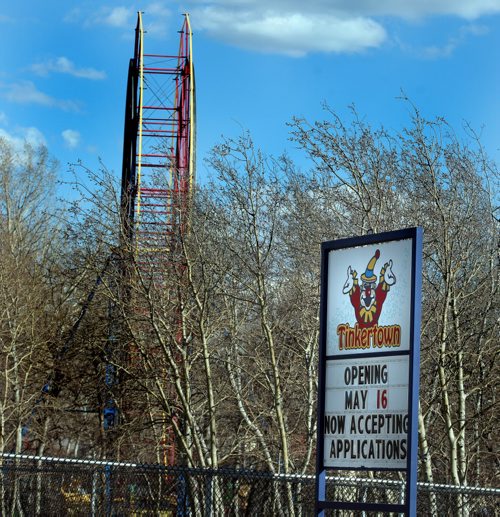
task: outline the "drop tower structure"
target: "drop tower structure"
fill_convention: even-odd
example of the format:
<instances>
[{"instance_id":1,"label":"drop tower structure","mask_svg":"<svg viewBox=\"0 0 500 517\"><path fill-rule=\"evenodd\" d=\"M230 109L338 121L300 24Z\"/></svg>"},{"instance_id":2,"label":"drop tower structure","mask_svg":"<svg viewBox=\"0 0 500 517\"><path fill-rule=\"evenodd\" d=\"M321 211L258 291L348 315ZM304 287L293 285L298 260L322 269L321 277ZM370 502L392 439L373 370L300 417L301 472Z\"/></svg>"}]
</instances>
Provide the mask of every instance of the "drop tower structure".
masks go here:
<instances>
[{"instance_id":1,"label":"drop tower structure","mask_svg":"<svg viewBox=\"0 0 500 517\"><path fill-rule=\"evenodd\" d=\"M145 261L149 268L153 262L165 260L167 251L171 246L176 231L184 230L182 216L189 210L189 202L195 178L195 102L194 69L192 57L192 37L189 16L184 14L184 22L180 32L179 54L171 55L145 53L142 14L138 13L134 51L134 55L129 64L125 118L122 182L122 223L124 230L123 236L132 243L138 263Z\"/></svg>"},{"instance_id":2,"label":"drop tower structure","mask_svg":"<svg viewBox=\"0 0 500 517\"><path fill-rule=\"evenodd\" d=\"M182 279L185 265L181 248L182 239L188 231L190 206L195 179L195 86L192 53L192 34L189 15L185 14L177 53L168 55L153 53L146 49L147 32L143 29L142 15L139 11L135 33L134 55L129 64L126 98L121 195L121 226L120 243L122 262L122 282L121 293L122 305L134 321L149 310L134 294L134 284L139 283L158 298L169 299L171 325L178 346L182 346ZM175 464L175 449L174 426L180 427L181 415L175 412L149 415L150 425L155 428L153 434L161 437L162 460L167 464ZM113 415L114 403L110 398L108 410L111 422L126 420L129 411L129 419L141 420L140 411L130 400L133 394L128 393L122 401L120 411L124 416ZM129 362L140 361L145 351L136 351L133 344L127 352ZM175 391L172 384L170 395L175 408ZM149 359L154 360L155 349L148 351Z\"/></svg>"}]
</instances>

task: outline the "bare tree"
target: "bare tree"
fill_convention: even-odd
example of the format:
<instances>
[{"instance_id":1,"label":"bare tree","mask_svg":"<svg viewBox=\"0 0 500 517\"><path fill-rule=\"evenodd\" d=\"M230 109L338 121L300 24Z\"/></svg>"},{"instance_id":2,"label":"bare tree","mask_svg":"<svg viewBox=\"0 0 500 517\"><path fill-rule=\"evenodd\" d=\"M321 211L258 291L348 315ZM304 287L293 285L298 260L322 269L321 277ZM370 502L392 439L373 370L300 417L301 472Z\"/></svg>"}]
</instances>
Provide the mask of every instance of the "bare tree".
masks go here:
<instances>
[{"instance_id":1,"label":"bare tree","mask_svg":"<svg viewBox=\"0 0 500 517\"><path fill-rule=\"evenodd\" d=\"M35 438L42 451L45 440L46 420L33 415L46 380L46 372L51 364L52 346L61 324L58 308L53 305L52 288L49 277L50 264L57 245L56 227L50 207L54 186L55 163L51 160L46 149L25 144L21 150L4 139L0 139L0 234L1 238L0 269L0 451L21 452L27 441ZM10 511L6 511L2 479L2 513L13 513L20 512L18 486L14 486L15 496Z\"/></svg>"}]
</instances>

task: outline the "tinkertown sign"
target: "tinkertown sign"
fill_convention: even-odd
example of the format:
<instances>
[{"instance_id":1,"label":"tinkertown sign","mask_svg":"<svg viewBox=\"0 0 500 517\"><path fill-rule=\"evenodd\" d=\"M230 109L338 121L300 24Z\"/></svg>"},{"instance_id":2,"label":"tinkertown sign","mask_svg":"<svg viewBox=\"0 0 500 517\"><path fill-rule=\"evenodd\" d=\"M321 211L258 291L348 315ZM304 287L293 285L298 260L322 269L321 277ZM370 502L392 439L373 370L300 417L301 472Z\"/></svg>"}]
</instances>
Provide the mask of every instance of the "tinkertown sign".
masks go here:
<instances>
[{"instance_id":1,"label":"tinkertown sign","mask_svg":"<svg viewBox=\"0 0 500 517\"><path fill-rule=\"evenodd\" d=\"M316 511L321 516L325 509L342 509L401 512L411 516L416 514L417 419L418 399L422 231L419 227L328 242L322 244L321 311L318 418L317 477ZM390 470L406 472L406 490L404 503L330 501L326 499L326 469L335 470Z\"/></svg>"}]
</instances>

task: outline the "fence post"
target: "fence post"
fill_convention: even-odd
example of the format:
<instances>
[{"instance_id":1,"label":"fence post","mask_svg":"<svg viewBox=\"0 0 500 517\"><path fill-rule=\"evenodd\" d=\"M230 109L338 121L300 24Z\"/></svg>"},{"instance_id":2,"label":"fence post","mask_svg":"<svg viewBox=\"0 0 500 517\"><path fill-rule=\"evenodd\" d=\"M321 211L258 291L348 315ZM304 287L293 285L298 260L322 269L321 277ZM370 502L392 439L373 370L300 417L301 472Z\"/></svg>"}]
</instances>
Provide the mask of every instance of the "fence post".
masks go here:
<instances>
[{"instance_id":1,"label":"fence post","mask_svg":"<svg viewBox=\"0 0 500 517\"><path fill-rule=\"evenodd\" d=\"M113 502L112 497L112 471L110 465L105 465L105 500L106 516L111 517L112 513L112 506Z\"/></svg>"},{"instance_id":2,"label":"fence post","mask_svg":"<svg viewBox=\"0 0 500 517\"><path fill-rule=\"evenodd\" d=\"M179 517L184 517L188 515L187 493L186 484L186 480L184 474L180 473L178 476L177 491L177 504L176 515Z\"/></svg>"},{"instance_id":3,"label":"fence post","mask_svg":"<svg viewBox=\"0 0 500 517\"><path fill-rule=\"evenodd\" d=\"M399 504L402 505L404 504L405 500L405 484L401 482L400 484L399 499ZM400 512L399 517L403 517L404 515L405 514L401 513Z\"/></svg>"},{"instance_id":4,"label":"fence post","mask_svg":"<svg viewBox=\"0 0 500 517\"><path fill-rule=\"evenodd\" d=\"M97 489L98 479L98 471L94 466L92 476L91 504L91 516L94 517L97 515L97 507L98 493Z\"/></svg>"}]
</instances>

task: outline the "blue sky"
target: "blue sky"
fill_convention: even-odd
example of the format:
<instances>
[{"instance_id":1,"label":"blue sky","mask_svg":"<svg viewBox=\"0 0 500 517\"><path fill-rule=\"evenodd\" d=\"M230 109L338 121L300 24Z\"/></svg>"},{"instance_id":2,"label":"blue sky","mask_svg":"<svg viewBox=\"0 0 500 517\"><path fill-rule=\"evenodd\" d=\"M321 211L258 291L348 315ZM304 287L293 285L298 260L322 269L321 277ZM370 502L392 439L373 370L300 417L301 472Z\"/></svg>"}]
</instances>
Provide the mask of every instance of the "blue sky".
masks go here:
<instances>
[{"instance_id":1,"label":"blue sky","mask_svg":"<svg viewBox=\"0 0 500 517\"><path fill-rule=\"evenodd\" d=\"M198 177L202 179L207 174L203 159L222 136L237 136L247 128L264 151L276 155L286 149L306 168L307 164L289 141L286 124L295 114L313 120L323 117L321 105L325 100L342 114L352 102L369 123L397 130L409 121L409 107L397 99L402 89L426 116L446 116L457 129L465 120L482 133L482 140L491 156L498 160L500 144L500 0L284 0L207 0L132 2L123 1L43 2L31 0L5 3L0 15L0 135L18 143L24 139L44 143L61 164L60 175L64 180L68 162L83 161L89 168L96 168L99 160L120 175L121 165L124 104L128 61L132 54L137 10L143 11L147 53L176 54L183 12L190 12L193 31L197 94Z\"/></svg>"}]
</instances>

